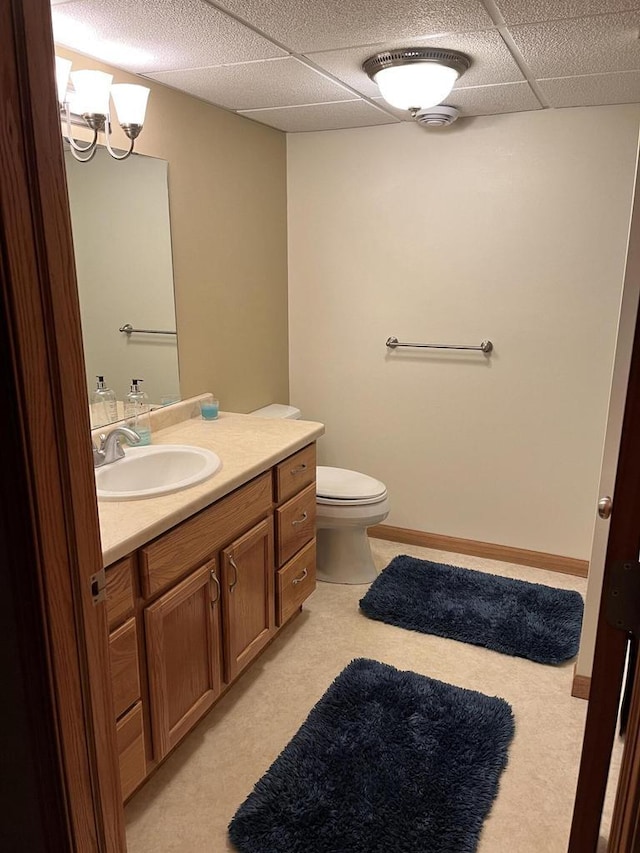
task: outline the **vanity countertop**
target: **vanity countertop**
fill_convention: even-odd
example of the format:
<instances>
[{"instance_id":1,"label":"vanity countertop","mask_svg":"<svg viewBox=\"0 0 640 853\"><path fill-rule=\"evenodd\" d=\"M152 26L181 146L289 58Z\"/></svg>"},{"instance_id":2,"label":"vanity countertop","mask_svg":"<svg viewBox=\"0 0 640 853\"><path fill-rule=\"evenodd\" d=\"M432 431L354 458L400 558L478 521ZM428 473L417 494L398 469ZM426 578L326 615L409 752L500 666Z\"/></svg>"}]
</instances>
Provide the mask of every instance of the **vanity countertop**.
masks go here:
<instances>
[{"instance_id":1,"label":"vanity countertop","mask_svg":"<svg viewBox=\"0 0 640 853\"><path fill-rule=\"evenodd\" d=\"M185 490L162 496L140 500L98 502L103 559L105 567L128 554L273 466L322 435L325 429L321 423L299 420L257 418L253 416L221 412L218 420L206 421L195 417L153 432L153 444L184 444L206 448L218 454L222 461L222 467L212 478Z\"/></svg>"}]
</instances>

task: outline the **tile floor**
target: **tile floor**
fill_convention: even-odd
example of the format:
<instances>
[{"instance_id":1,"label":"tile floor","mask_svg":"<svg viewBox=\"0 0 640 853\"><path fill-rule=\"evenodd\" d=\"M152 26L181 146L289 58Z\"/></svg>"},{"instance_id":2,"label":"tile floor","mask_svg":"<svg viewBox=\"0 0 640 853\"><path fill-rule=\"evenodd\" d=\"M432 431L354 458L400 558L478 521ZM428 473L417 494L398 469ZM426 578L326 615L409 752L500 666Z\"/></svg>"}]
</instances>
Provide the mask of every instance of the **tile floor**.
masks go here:
<instances>
[{"instance_id":1,"label":"tile floor","mask_svg":"<svg viewBox=\"0 0 640 853\"><path fill-rule=\"evenodd\" d=\"M369 657L455 684L507 699L514 709L517 727L497 799L483 829L477 853L566 853L587 703L570 695L573 661L558 667L541 665L450 640L410 632L367 619L359 613L358 602L367 587L320 584L303 611L179 747L126 808L129 853L217 853L234 850L226 836L227 824L254 784L288 742L336 675L355 657ZM381 570L395 554L403 553L584 592L586 580L536 569L387 542L372 540L374 556ZM604 852L613 798L610 790L603 820L601 848ZM621 746L618 741L611 775L613 789L619 765Z\"/></svg>"}]
</instances>

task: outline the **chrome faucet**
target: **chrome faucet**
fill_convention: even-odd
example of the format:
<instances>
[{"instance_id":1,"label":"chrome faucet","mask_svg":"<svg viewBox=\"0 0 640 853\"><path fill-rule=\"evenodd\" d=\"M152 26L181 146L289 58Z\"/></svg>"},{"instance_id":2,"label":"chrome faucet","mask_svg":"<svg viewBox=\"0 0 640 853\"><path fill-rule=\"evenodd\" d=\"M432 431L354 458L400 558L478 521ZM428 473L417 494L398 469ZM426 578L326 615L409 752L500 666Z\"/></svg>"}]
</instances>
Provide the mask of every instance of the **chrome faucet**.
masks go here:
<instances>
[{"instance_id":1,"label":"chrome faucet","mask_svg":"<svg viewBox=\"0 0 640 853\"><path fill-rule=\"evenodd\" d=\"M110 464L124 457L125 453L119 441L120 437L126 438L130 444L137 444L141 441L139 435L133 430L127 427L116 427L107 435L100 435L100 447L97 448L92 444L94 468L102 467L103 465Z\"/></svg>"}]
</instances>

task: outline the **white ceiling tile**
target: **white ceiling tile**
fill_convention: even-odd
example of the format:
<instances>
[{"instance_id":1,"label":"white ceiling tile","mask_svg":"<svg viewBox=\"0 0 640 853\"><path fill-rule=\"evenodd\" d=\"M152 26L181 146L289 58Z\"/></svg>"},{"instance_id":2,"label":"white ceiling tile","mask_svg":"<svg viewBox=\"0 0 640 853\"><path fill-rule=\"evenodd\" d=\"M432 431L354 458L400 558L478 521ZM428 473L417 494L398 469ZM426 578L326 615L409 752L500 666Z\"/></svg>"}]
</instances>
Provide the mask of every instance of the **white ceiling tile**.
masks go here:
<instances>
[{"instance_id":1,"label":"white ceiling tile","mask_svg":"<svg viewBox=\"0 0 640 853\"><path fill-rule=\"evenodd\" d=\"M640 11L622 14L510 27L510 31L527 64L537 78L562 77L640 69L640 41L638 37L640 25Z\"/></svg>"},{"instance_id":2,"label":"white ceiling tile","mask_svg":"<svg viewBox=\"0 0 640 853\"><path fill-rule=\"evenodd\" d=\"M493 23L480 0L432 0L428 4L421 0L306 0L219 0L221 5L281 43L298 52L316 51L385 41L389 42L440 33L490 28Z\"/></svg>"},{"instance_id":3,"label":"white ceiling tile","mask_svg":"<svg viewBox=\"0 0 640 853\"><path fill-rule=\"evenodd\" d=\"M538 81L540 87L552 107L593 106L609 104L640 103L640 70L617 73L548 79Z\"/></svg>"},{"instance_id":4,"label":"white ceiling tile","mask_svg":"<svg viewBox=\"0 0 640 853\"><path fill-rule=\"evenodd\" d=\"M455 89L447 99L447 104L457 107L463 116L491 115L496 114L538 110L542 108L539 101L530 87L526 82Z\"/></svg>"},{"instance_id":5,"label":"white ceiling tile","mask_svg":"<svg viewBox=\"0 0 640 853\"><path fill-rule=\"evenodd\" d=\"M458 86L483 85L523 80L523 76L497 31L490 30L479 32L453 35L426 39L413 39L400 46L425 46L444 47L461 51L469 55L472 61L471 66L458 81ZM388 43L326 52L307 54L310 60L363 94L372 97L379 96L379 90L362 69L362 63L370 56L378 52L398 45Z\"/></svg>"},{"instance_id":6,"label":"white ceiling tile","mask_svg":"<svg viewBox=\"0 0 640 853\"><path fill-rule=\"evenodd\" d=\"M264 61L206 68L161 72L146 75L160 82L224 107L235 110L258 109L354 99L353 94L336 83L292 57Z\"/></svg>"},{"instance_id":7,"label":"white ceiling tile","mask_svg":"<svg viewBox=\"0 0 640 853\"><path fill-rule=\"evenodd\" d=\"M331 130L397 123L393 117L363 100L343 102L241 112L240 114L287 132L297 132Z\"/></svg>"},{"instance_id":8,"label":"white ceiling tile","mask_svg":"<svg viewBox=\"0 0 640 853\"><path fill-rule=\"evenodd\" d=\"M52 10L55 40L60 43L133 72L143 72L213 65L282 56L287 54L268 40L201 0L80 0L55 6ZM95 31L93 39L86 28Z\"/></svg>"},{"instance_id":9,"label":"white ceiling tile","mask_svg":"<svg viewBox=\"0 0 640 853\"><path fill-rule=\"evenodd\" d=\"M640 2L636 0L497 0L497 4L507 24L551 21L566 18L578 18L592 15L607 14L630 11L640 8Z\"/></svg>"}]
</instances>

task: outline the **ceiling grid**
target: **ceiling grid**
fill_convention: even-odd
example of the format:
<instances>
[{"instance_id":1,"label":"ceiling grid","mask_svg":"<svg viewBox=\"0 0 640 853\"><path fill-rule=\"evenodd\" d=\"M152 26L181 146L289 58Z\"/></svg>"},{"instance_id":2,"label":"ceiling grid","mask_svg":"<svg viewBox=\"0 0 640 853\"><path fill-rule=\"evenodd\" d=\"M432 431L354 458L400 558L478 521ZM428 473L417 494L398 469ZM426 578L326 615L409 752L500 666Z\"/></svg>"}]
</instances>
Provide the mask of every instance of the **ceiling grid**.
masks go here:
<instances>
[{"instance_id":1,"label":"ceiling grid","mask_svg":"<svg viewBox=\"0 0 640 853\"><path fill-rule=\"evenodd\" d=\"M380 51L400 47L439 47L462 51L471 57L471 68L460 78L446 102L467 116L614 103L640 103L640 0L431 0L342 0L341 4L325 0L51 0L56 42L287 132L333 129L388 124L411 118L380 100L380 93L361 67L365 58Z\"/></svg>"}]
</instances>

